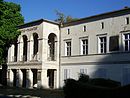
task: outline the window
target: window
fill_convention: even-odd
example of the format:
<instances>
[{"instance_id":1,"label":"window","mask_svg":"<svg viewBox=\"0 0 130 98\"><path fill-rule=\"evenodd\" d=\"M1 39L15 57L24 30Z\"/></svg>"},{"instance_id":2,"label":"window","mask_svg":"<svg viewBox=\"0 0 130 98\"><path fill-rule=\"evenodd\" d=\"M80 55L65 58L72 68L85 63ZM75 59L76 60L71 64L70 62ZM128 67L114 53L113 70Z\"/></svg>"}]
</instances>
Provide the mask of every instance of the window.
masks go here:
<instances>
[{"instance_id":1,"label":"window","mask_svg":"<svg viewBox=\"0 0 130 98\"><path fill-rule=\"evenodd\" d=\"M65 52L66 57L67 56L71 56L71 41L67 41L65 44L65 49L66 47Z\"/></svg>"},{"instance_id":2,"label":"window","mask_svg":"<svg viewBox=\"0 0 130 98\"><path fill-rule=\"evenodd\" d=\"M130 33L126 33L128 34L124 34L124 50L126 51L130 51Z\"/></svg>"},{"instance_id":3,"label":"window","mask_svg":"<svg viewBox=\"0 0 130 98\"><path fill-rule=\"evenodd\" d=\"M64 69L64 80L65 80L69 78L70 78L70 69Z\"/></svg>"},{"instance_id":4,"label":"window","mask_svg":"<svg viewBox=\"0 0 130 98\"><path fill-rule=\"evenodd\" d=\"M104 29L104 22L101 22L101 29Z\"/></svg>"},{"instance_id":5,"label":"window","mask_svg":"<svg viewBox=\"0 0 130 98\"><path fill-rule=\"evenodd\" d=\"M70 29L67 29L67 33L69 36L70 32Z\"/></svg>"},{"instance_id":6,"label":"window","mask_svg":"<svg viewBox=\"0 0 130 98\"><path fill-rule=\"evenodd\" d=\"M129 23L129 16L128 18L127 16L125 21L128 26Z\"/></svg>"},{"instance_id":7,"label":"window","mask_svg":"<svg viewBox=\"0 0 130 98\"><path fill-rule=\"evenodd\" d=\"M81 42L81 55L87 55L88 53L88 39L82 39Z\"/></svg>"},{"instance_id":8,"label":"window","mask_svg":"<svg viewBox=\"0 0 130 98\"><path fill-rule=\"evenodd\" d=\"M109 40L109 51L118 51L119 49L119 36L111 36Z\"/></svg>"},{"instance_id":9,"label":"window","mask_svg":"<svg viewBox=\"0 0 130 98\"><path fill-rule=\"evenodd\" d=\"M80 69L80 73L83 74L87 74L87 69Z\"/></svg>"},{"instance_id":10,"label":"window","mask_svg":"<svg viewBox=\"0 0 130 98\"><path fill-rule=\"evenodd\" d=\"M86 26L84 25L83 27L83 31L86 32Z\"/></svg>"},{"instance_id":11,"label":"window","mask_svg":"<svg viewBox=\"0 0 130 98\"><path fill-rule=\"evenodd\" d=\"M99 37L99 53L106 53L107 47L106 43L107 39L105 35L104 37Z\"/></svg>"}]
</instances>

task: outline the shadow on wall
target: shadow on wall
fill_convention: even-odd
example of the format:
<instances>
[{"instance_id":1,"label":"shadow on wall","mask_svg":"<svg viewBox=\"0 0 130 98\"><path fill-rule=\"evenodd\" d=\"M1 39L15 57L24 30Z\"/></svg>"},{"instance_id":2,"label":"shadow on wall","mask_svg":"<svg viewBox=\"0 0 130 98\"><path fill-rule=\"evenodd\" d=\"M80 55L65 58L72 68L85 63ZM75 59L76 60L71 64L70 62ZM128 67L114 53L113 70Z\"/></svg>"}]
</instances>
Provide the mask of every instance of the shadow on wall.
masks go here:
<instances>
[{"instance_id":1,"label":"shadow on wall","mask_svg":"<svg viewBox=\"0 0 130 98\"><path fill-rule=\"evenodd\" d=\"M96 77L110 79L117 81L120 81L122 85L125 85L130 84L130 76L129 78L130 74L130 52L123 52L119 51L119 48L120 47L116 47L112 46L114 47L113 50L115 51L112 51L112 49L109 49L110 53L99 54L95 55L98 57L96 57L98 60L98 62L96 62L92 65L96 65L94 66L94 70L91 74L91 76L94 78L98 78ZM121 49L120 50L123 50L123 46L120 46Z\"/></svg>"}]
</instances>

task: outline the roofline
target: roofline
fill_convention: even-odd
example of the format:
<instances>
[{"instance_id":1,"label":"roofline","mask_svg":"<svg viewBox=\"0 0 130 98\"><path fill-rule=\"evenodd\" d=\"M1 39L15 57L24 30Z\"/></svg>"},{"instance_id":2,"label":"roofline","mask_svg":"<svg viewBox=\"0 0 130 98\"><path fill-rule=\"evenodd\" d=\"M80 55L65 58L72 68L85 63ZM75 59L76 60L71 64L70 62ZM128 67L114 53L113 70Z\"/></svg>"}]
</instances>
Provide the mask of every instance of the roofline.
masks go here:
<instances>
[{"instance_id":1,"label":"roofline","mask_svg":"<svg viewBox=\"0 0 130 98\"><path fill-rule=\"evenodd\" d=\"M106 15L108 15L120 12L125 11L129 11L130 9L129 7L125 7L122 9L108 12L95 15L83 18L69 22L63 24L63 27L65 27L73 25L78 24L78 22L85 21L86 20L94 18L99 17ZM83 22L83 23L84 23L85 22Z\"/></svg>"},{"instance_id":2,"label":"roofline","mask_svg":"<svg viewBox=\"0 0 130 98\"><path fill-rule=\"evenodd\" d=\"M29 26L35 24L35 23L39 23L46 22L58 25L60 24L58 23L57 22L45 19L39 19L37 20L36 20L26 23L22 25L16 26L19 28L24 28L25 26Z\"/></svg>"}]
</instances>

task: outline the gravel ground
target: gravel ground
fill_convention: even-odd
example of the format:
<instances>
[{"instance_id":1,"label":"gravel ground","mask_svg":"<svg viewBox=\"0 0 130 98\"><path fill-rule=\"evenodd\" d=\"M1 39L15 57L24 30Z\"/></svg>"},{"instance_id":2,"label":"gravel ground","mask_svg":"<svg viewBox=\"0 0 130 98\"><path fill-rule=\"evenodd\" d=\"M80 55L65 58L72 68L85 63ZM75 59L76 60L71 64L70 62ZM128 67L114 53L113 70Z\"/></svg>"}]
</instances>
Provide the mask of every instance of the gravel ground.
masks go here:
<instances>
[{"instance_id":1,"label":"gravel ground","mask_svg":"<svg viewBox=\"0 0 130 98\"><path fill-rule=\"evenodd\" d=\"M2 87L4 86L0 87L0 98L64 98L63 90L60 90L56 89L58 90L46 89L29 89L23 88L9 87Z\"/></svg>"}]
</instances>

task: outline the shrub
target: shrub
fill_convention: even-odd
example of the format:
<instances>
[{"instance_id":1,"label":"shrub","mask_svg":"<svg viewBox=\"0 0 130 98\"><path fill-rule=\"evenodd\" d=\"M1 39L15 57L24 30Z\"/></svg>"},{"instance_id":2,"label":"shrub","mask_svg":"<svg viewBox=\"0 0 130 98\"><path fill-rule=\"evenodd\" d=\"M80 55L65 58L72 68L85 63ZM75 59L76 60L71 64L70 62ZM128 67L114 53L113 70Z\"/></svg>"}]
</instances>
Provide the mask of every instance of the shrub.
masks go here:
<instances>
[{"instance_id":1,"label":"shrub","mask_svg":"<svg viewBox=\"0 0 130 98\"><path fill-rule=\"evenodd\" d=\"M84 74L80 74L80 76L78 80L80 82L86 83L89 82L89 76Z\"/></svg>"}]
</instances>

